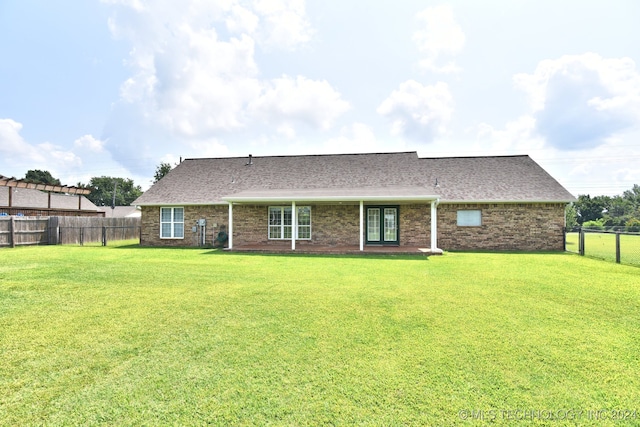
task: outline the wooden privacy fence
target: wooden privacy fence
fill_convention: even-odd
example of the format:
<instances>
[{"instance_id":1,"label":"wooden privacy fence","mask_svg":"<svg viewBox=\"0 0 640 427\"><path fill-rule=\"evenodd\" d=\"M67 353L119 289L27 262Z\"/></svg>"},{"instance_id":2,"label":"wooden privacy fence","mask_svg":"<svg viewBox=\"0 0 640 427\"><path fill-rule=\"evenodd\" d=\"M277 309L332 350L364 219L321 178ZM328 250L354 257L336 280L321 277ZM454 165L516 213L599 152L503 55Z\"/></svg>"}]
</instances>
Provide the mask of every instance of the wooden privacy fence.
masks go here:
<instances>
[{"instance_id":1,"label":"wooden privacy fence","mask_svg":"<svg viewBox=\"0 0 640 427\"><path fill-rule=\"evenodd\" d=\"M45 245L99 243L105 246L109 240L126 240L139 239L141 222L140 218L110 218L88 217L22 217L6 216L0 218L0 247L13 247L21 245Z\"/></svg>"},{"instance_id":2,"label":"wooden privacy fence","mask_svg":"<svg viewBox=\"0 0 640 427\"><path fill-rule=\"evenodd\" d=\"M49 217L24 217L4 216L0 218L0 247L7 246L13 247L21 245L29 245L48 244L48 237Z\"/></svg>"}]
</instances>

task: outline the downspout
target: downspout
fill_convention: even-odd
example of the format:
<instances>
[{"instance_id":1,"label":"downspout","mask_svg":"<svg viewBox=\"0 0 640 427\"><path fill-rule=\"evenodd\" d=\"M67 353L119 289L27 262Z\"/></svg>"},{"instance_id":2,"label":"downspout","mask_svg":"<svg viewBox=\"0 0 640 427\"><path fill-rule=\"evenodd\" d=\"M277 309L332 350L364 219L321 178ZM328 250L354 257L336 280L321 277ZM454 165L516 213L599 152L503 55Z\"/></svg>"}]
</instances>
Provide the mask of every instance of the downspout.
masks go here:
<instances>
[{"instance_id":1,"label":"downspout","mask_svg":"<svg viewBox=\"0 0 640 427\"><path fill-rule=\"evenodd\" d=\"M437 247L437 206L440 200L436 199L431 201L431 234L430 232L431 242L430 244L431 248L431 252L439 252L439 249Z\"/></svg>"},{"instance_id":2,"label":"downspout","mask_svg":"<svg viewBox=\"0 0 640 427\"><path fill-rule=\"evenodd\" d=\"M359 250L362 251L364 250L364 237L363 239L364 233L364 204L362 200L359 203L360 218L359 225Z\"/></svg>"},{"instance_id":3,"label":"downspout","mask_svg":"<svg viewBox=\"0 0 640 427\"><path fill-rule=\"evenodd\" d=\"M296 205L295 201L292 201L292 235L291 250L295 252L296 246L296 240L298 231L297 228L297 220L296 209Z\"/></svg>"},{"instance_id":4,"label":"downspout","mask_svg":"<svg viewBox=\"0 0 640 427\"><path fill-rule=\"evenodd\" d=\"M232 202L229 202L228 223L228 249L232 249L233 247L233 206Z\"/></svg>"}]
</instances>

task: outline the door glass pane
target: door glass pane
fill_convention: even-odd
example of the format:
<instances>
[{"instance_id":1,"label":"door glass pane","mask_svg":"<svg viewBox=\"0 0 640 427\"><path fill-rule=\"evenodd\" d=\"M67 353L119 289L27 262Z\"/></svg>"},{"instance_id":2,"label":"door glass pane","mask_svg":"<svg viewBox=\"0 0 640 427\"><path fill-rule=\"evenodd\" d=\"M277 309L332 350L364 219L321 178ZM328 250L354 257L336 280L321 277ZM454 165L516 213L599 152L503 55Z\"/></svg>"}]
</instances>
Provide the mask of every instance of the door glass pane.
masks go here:
<instances>
[{"instance_id":1,"label":"door glass pane","mask_svg":"<svg viewBox=\"0 0 640 427\"><path fill-rule=\"evenodd\" d=\"M397 217L397 210L394 208L384 208L384 241L397 241L397 229L396 225Z\"/></svg>"},{"instance_id":2,"label":"door glass pane","mask_svg":"<svg viewBox=\"0 0 640 427\"><path fill-rule=\"evenodd\" d=\"M367 241L380 241L380 208L368 208L367 211Z\"/></svg>"}]
</instances>

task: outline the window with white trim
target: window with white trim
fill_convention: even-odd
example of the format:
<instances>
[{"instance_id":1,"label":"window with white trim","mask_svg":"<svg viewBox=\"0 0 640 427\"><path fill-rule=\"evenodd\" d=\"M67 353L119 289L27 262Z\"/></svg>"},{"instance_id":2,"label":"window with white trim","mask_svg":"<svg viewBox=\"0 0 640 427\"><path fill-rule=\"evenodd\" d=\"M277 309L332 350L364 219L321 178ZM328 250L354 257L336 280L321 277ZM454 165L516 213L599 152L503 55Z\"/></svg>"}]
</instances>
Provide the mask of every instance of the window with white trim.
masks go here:
<instances>
[{"instance_id":1,"label":"window with white trim","mask_svg":"<svg viewBox=\"0 0 640 427\"><path fill-rule=\"evenodd\" d=\"M160 207L160 237L167 239L180 239L184 238L184 208L180 207Z\"/></svg>"},{"instance_id":2,"label":"window with white trim","mask_svg":"<svg viewBox=\"0 0 640 427\"><path fill-rule=\"evenodd\" d=\"M292 223L292 211L291 206L285 207L269 207L269 215L268 238L273 240L282 239L291 239L293 230ZM298 232L296 238L298 240L311 240L311 208L308 206L298 206L296 215Z\"/></svg>"},{"instance_id":3,"label":"window with white trim","mask_svg":"<svg viewBox=\"0 0 640 427\"><path fill-rule=\"evenodd\" d=\"M457 210L457 225L465 227L482 226L482 216L480 210Z\"/></svg>"}]
</instances>

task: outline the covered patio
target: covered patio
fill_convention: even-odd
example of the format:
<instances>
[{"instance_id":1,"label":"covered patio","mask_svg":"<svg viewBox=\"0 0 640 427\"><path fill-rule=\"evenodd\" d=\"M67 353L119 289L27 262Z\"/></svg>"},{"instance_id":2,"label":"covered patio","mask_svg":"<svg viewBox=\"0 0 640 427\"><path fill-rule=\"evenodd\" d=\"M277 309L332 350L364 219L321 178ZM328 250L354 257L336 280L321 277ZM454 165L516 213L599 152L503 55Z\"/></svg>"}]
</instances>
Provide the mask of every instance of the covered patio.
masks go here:
<instances>
[{"instance_id":1,"label":"covered patio","mask_svg":"<svg viewBox=\"0 0 640 427\"><path fill-rule=\"evenodd\" d=\"M336 246L314 245L297 245L295 250L292 250L291 244L283 242L278 244L264 244L236 245L231 248L226 248L224 251L252 253L279 254L318 254L341 255L353 254L366 255L420 255L424 256L433 255L442 255L442 250L437 249L433 251L429 248L401 246L364 246L362 250L357 246Z\"/></svg>"},{"instance_id":2,"label":"covered patio","mask_svg":"<svg viewBox=\"0 0 640 427\"><path fill-rule=\"evenodd\" d=\"M389 187L324 188L301 190L255 190L241 192L221 198L228 203L228 250L248 252L279 253L322 253L345 254L353 253L400 254L433 254L442 252L437 246L437 207L440 196L428 193L424 187L391 186ZM358 246L348 245L340 245L306 244L298 239L298 226L296 218L296 206L301 203L348 204L358 206L359 215L358 222ZM426 204L426 208L430 214L430 219L426 225L430 230L430 240L424 242L425 246L395 244L398 240L397 231L398 223L397 212L395 208L391 231L394 237L388 240L383 240L376 234L380 243L372 242L370 228L365 225L366 205L371 210L370 204L402 204L405 203L415 203ZM234 242L234 206L245 204L254 204L267 205L278 204L290 206L292 231L289 238L278 241L272 240L268 243Z\"/></svg>"}]
</instances>

